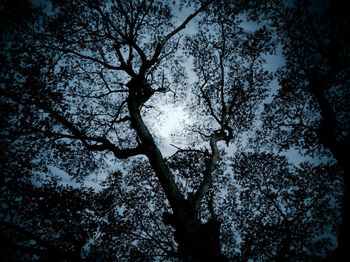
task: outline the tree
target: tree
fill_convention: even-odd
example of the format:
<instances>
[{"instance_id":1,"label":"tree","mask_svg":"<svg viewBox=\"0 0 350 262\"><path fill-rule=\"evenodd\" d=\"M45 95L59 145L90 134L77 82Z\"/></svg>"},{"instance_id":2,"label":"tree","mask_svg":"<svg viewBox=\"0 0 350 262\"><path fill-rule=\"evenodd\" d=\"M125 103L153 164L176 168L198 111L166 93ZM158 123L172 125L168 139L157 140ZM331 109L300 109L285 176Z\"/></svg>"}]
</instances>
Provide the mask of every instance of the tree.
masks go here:
<instances>
[{"instance_id":1,"label":"tree","mask_svg":"<svg viewBox=\"0 0 350 262\"><path fill-rule=\"evenodd\" d=\"M350 41L348 32L349 18L349 12L345 1L332 2L328 1L302 1L291 6L279 1L258 4L266 11L268 17L282 39L283 55L285 59L285 65L279 70L278 79L281 87L271 104L266 106L265 120L265 127L274 132L277 138L276 142L285 148L295 147L305 150L307 154L322 156L331 156L336 159L343 171L344 194L342 204L343 213L341 226L339 231L337 260L341 261L347 254L346 247L350 241L350 232L347 208L350 204L349 159L350 123L349 112L349 59L348 52Z\"/></svg>"},{"instance_id":2,"label":"tree","mask_svg":"<svg viewBox=\"0 0 350 262\"><path fill-rule=\"evenodd\" d=\"M341 178L335 167L330 167L326 165L314 165L306 162L296 166L291 166L286 157L276 157L270 154L242 153L236 155L232 165L236 180L236 190L240 190L239 199L231 212L236 214L238 222L236 226L241 229L244 244L242 250L243 260L251 258L266 261L308 261L314 259L323 259L331 254L334 247L334 239L327 236L330 231L335 231L339 223L334 218L339 217L340 213L334 214L334 202L340 201L337 195L341 182Z\"/></svg>"},{"instance_id":3,"label":"tree","mask_svg":"<svg viewBox=\"0 0 350 262\"><path fill-rule=\"evenodd\" d=\"M263 104L269 93L269 83L274 76L265 68L264 55L273 53L276 43L271 28L262 23L250 32L245 29L240 20L247 10L249 1L99 1L63 1L53 0L37 7L25 2L15 9L13 2L5 2L3 10L7 15L2 42L2 57L7 65L1 77L2 137L2 151L4 176L1 218L4 236L11 236L14 253L34 254L42 259L74 260L119 259L131 260L178 259L185 261L224 261L258 257L262 254L280 261L296 254L307 261L307 255L296 251L302 241L308 241L310 259L321 256L332 248L324 247L314 252L314 240L310 234L332 223L337 214L325 215L333 204L319 199L326 187L338 189L336 179L326 176L318 182L310 174L328 174L328 167L313 167L307 164L299 169L287 164L280 156L255 152L239 161L231 159L233 143L237 148L255 126ZM184 142L173 155L165 158L160 150L157 135L151 132L146 119L153 116L159 104L172 102L185 104L198 121L189 126ZM65 187L53 178L46 181L44 177L53 167L64 171L82 183L88 175L105 171L108 175L103 188L96 192L83 186L79 188ZM236 191L234 200L224 196L225 188L237 187L241 183L250 193L261 195L271 206L262 205L260 200L248 197L244 190ZM246 240L257 234L258 239L242 247L234 237L232 223ZM259 168L266 171L268 185L261 187ZM258 217L248 215L257 210L265 215L266 222L258 223ZM305 233L300 232L321 217L325 218ZM314 205L303 208L296 205L300 201L311 201ZM180 21L175 18L181 11L190 13ZM291 211L279 210L278 205L290 205ZM311 185L315 187L316 196L306 188ZM271 239L275 231L280 233L278 240ZM274 195L269 191L268 186L279 192ZM286 178L281 180L280 172L286 172ZM198 28L185 30L194 23ZM227 172L231 168L237 176ZM304 192L297 200L297 192ZM289 231L285 239L282 233ZM272 250L266 254L266 247Z\"/></svg>"}]
</instances>

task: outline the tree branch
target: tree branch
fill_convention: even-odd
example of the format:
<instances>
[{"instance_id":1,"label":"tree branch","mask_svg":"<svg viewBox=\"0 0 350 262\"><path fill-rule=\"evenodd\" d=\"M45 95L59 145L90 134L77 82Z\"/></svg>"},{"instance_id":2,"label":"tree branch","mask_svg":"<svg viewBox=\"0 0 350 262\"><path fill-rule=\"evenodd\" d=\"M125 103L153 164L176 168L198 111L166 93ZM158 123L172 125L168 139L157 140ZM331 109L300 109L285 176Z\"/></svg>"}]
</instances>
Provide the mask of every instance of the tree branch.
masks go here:
<instances>
[{"instance_id":1,"label":"tree branch","mask_svg":"<svg viewBox=\"0 0 350 262\"><path fill-rule=\"evenodd\" d=\"M190 21L194 18L208 6L211 2L210 0L206 0L204 4L200 6L197 10L186 18L185 21L174 30L167 35L166 35L164 39L159 43L162 48L172 37L185 28Z\"/></svg>"},{"instance_id":2,"label":"tree branch","mask_svg":"<svg viewBox=\"0 0 350 262\"><path fill-rule=\"evenodd\" d=\"M47 48L53 50L62 52L67 54L71 54L83 59L91 61L99 64L107 68L107 69L114 70L123 71L127 72L127 70L126 66L121 63L121 65L119 66L115 66L110 64L105 61L102 61L98 59L97 58L82 54L71 49L67 48L60 47L54 46L45 45L42 47Z\"/></svg>"},{"instance_id":3,"label":"tree branch","mask_svg":"<svg viewBox=\"0 0 350 262\"><path fill-rule=\"evenodd\" d=\"M134 156L146 153L145 148L141 145L135 148L131 148L121 149L115 145L107 139L103 137L95 137L89 136L85 134L76 127L65 117L58 112L54 110L41 101L28 101L21 99L20 95L14 94L10 94L0 91L0 95L8 97L19 103L31 103L36 105L42 109L49 113L72 134L66 134L56 133L48 131L42 131L38 129L36 130L47 135L59 137L64 138L75 139L80 140L87 149L94 151L110 151L119 159L125 159ZM94 142L97 144L91 144L87 142Z\"/></svg>"},{"instance_id":4,"label":"tree branch","mask_svg":"<svg viewBox=\"0 0 350 262\"><path fill-rule=\"evenodd\" d=\"M44 132L45 135L54 137L59 138L66 138L80 140L87 149L93 151L110 151L114 154L116 158L121 159L126 159L130 157L138 155L145 154L145 150L143 146L140 146L133 148L120 149L120 148L116 146L107 139L102 137L92 137L76 134L78 135L72 135L59 133L49 132L45 131L47 132ZM94 142L97 144L91 144L87 142Z\"/></svg>"},{"instance_id":5,"label":"tree branch","mask_svg":"<svg viewBox=\"0 0 350 262\"><path fill-rule=\"evenodd\" d=\"M197 10L186 18L184 22L171 32L166 35L163 40L159 42L156 46L156 49L151 60L150 61L150 65L153 65L158 60L159 56L160 55L163 48L170 39L182 30L186 28L187 24L193 19L201 12L210 4L211 0L207 0L204 4L200 6Z\"/></svg>"},{"instance_id":6,"label":"tree branch","mask_svg":"<svg viewBox=\"0 0 350 262\"><path fill-rule=\"evenodd\" d=\"M213 180L212 173L218 161L219 157L220 154L217 146L217 142L218 142L225 139L226 135L224 131L220 130L221 131L217 131L211 136L210 141L210 146L212 151L210 159L206 162L206 168L204 172L204 176L203 180L195 193L191 199L193 207L197 210L199 209L201 202L205 195L208 191L212 184Z\"/></svg>"},{"instance_id":7,"label":"tree branch","mask_svg":"<svg viewBox=\"0 0 350 262\"><path fill-rule=\"evenodd\" d=\"M169 168L166 164L163 156L156 144L154 140L152 135L148 129L141 116L140 111L138 97L134 94L130 92L128 100L128 107L131 119L131 123L132 127L136 130L137 134L141 141L146 151L146 156L147 156L154 171L158 178L168 200L174 212L176 212L181 209L184 201L184 198L177 186ZM142 80L133 79L129 83L131 90L137 88L137 87L141 88L144 84Z\"/></svg>"},{"instance_id":8,"label":"tree branch","mask_svg":"<svg viewBox=\"0 0 350 262\"><path fill-rule=\"evenodd\" d=\"M169 144L172 146L176 148L177 149L178 149L175 153L167 158L167 159L171 159L172 158L177 154L183 152L192 152L202 154L205 156L208 156L208 152L206 151L201 150L197 149L190 149L192 148L183 149L172 144Z\"/></svg>"}]
</instances>

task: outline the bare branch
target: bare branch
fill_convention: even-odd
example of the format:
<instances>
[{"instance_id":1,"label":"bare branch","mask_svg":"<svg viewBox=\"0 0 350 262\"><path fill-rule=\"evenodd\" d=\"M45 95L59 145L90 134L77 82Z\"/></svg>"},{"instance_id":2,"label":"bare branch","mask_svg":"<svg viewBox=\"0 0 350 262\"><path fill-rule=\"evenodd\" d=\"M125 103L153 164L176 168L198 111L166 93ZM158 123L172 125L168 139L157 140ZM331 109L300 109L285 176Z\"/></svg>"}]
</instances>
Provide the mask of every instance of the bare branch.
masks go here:
<instances>
[{"instance_id":1,"label":"bare branch","mask_svg":"<svg viewBox=\"0 0 350 262\"><path fill-rule=\"evenodd\" d=\"M202 5L193 13L186 18L185 21L174 30L167 35L165 37L160 43L161 48L162 47L175 35L186 27L189 22L193 19L209 5L212 2L208 0Z\"/></svg>"},{"instance_id":2,"label":"bare branch","mask_svg":"<svg viewBox=\"0 0 350 262\"><path fill-rule=\"evenodd\" d=\"M123 71L127 72L127 68L122 64L119 66L112 65L108 63L104 60L101 60L91 56L82 54L71 49L67 48L60 47L47 45L42 46L45 48L47 48L53 50L62 52L66 54L71 54L76 56L82 59L91 61L99 64L107 68L107 69L114 70Z\"/></svg>"},{"instance_id":3,"label":"bare branch","mask_svg":"<svg viewBox=\"0 0 350 262\"><path fill-rule=\"evenodd\" d=\"M209 0L208 0L204 3L206 4L201 5L195 12L188 16L182 24L181 24L175 29L164 37L164 39L157 44L156 49L151 60L150 61L150 65L152 65L158 61L160 55L163 48L170 39L177 34L182 30L186 28L187 24L193 19L200 13L209 5L211 1Z\"/></svg>"},{"instance_id":4,"label":"bare branch","mask_svg":"<svg viewBox=\"0 0 350 262\"><path fill-rule=\"evenodd\" d=\"M145 148L141 145L135 148L121 149L115 145L107 139L103 137L95 137L86 135L83 131L79 130L76 126L65 117L45 104L43 101L29 101L22 99L20 95L16 94L11 94L0 92L0 95L8 97L19 103L29 103L34 104L49 113L53 116L55 120L62 124L71 134L67 134L55 133L48 131L44 131L36 130L44 133L44 134L57 137L75 139L80 140L87 149L94 151L110 151L119 159L125 159L129 157L138 155L142 154L146 154ZM91 144L88 142L95 142L95 144Z\"/></svg>"},{"instance_id":5,"label":"bare branch","mask_svg":"<svg viewBox=\"0 0 350 262\"><path fill-rule=\"evenodd\" d=\"M212 102L210 100L209 96L205 93L203 88L206 83L205 82L200 88L201 93L202 97L206 103L209 109L210 113L211 116L216 120L219 125L221 125L221 122L219 118L215 113L214 108L212 106Z\"/></svg>"},{"instance_id":6,"label":"bare branch","mask_svg":"<svg viewBox=\"0 0 350 262\"><path fill-rule=\"evenodd\" d=\"M177 149L178 149L175 153L167 158L167 159L171 159L172 158L179 153L186 152L190 152L202 154L205 156L209 156L209 154L207 150L193 149L189 148L185 149L183 149L172 144L169 144L172 146L176 148Z\"/></svg>"}]
</instances>

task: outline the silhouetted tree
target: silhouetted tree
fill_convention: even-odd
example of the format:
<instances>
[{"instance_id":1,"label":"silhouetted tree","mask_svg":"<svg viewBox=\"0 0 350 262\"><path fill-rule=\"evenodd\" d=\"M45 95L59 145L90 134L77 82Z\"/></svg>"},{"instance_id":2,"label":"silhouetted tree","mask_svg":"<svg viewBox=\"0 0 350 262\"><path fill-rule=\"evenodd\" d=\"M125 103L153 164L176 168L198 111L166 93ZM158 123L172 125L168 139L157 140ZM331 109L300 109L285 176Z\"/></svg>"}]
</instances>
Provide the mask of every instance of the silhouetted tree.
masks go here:
<instances>
[{"instance_id":1,"label":"silhouetted tree","mask_svg":"<svg viewBox=\"0 0 350 262\"><path fill-rule=\"evenodd\" d=\"M306 261L327 256L332 248L327 246L317 248L316 235L337 223L337 213L328 211L336 208L338 181L336 169L325 164L315 167L306 163L297 168L276 154L260 152L268 149L264 146L253 152L246 145L248 132L256 129L261 107L268 97L273 74L266 69L265 56L273 53L279 40L266 21L248 30L241 20L253 1L124 1L100 0L65 1L53 0L38 6L25 1L5 1L1 10L4 14L1 55L4 67L1 77L1 141L2 179L1 214L2 239L10 239L2 253L8 258L14 256L24 259L56 259L60 261L93 260L117 260L146 261L150 260L217 261L240 260L251 258L281 261L295 256ZM154 117L158 106L164 103L184 104L195 120L178 139L182 141L173 155L165 158L160 150L160 142L147 119ZM95 191L84 186L65 186L52 172L53 168L64 171L81 183L91 174L108 174L100 189ZM264 132L272 127L274 132L280 132L268 119L287 121L290 117L277 105L266 109ZM280 73L281 92L296 81L308 84L302 78L294 77L286 66ZM289 40L285 42L287 66L300 57ZM312 107L304 111L308 119L317 120ZM282 106L293 112L291 103L300 101L293 97ZM326 187L335 204L321 197ZM304 46L303 39L296 39L297 48ZM240 155L234 148L250 152ZM285 143L292 147L295 139ZM301 250L305 240L306 250Z\"/></svg>"},{"instance_id":2,"label":"silhouetted tree","mask_svg":"<svg viewBox=\"0 0 350 262\"><path fill-rule=\"evenodd\" d=\"M342 210L343 210L342 224L339 230L337 261L341 261L347 254L346 248L350 242L350 227L347 209L350 204L349 160L350 133L350 111L349 104L350 96L349 81L350 77L349 72L350 67L349 58L350 39L349 34L349 22L350 13L346 1L315 1L286 2L280 1L271 1L264 3L259 3L270 21L271 26L275 28L281 43L285 65L279 70L277 78L281 87L271 103L266 106L264 119L266 128L274 131L275 141L283 148L295 147L304 150L305 154L334 157L343 170L343 185L344 183Z\"/></svg>"},{"instance_id":3,"label":"silhouetted tree","mask_svg":"<svg viewBox=\"0 0 350 262\"><path fill-rule=\"evenodd\" d=\"M236 189L240 192L238 201L231 211L237 219L237 228L242 231L243 246L242 250L243 260L251 259L269 261L310 261L315 259L322 260L330 254L334 248L335 240L330 232L336 232L340 213L334 207L339 204L340 197L338 193L341 183L341 178L335 168L324 165L315 166L306 162L296 166L292 166L285 157L277 157L270 154L243 153L237 155L232 163L236 181Z\"/></svg>"}]
</instances>

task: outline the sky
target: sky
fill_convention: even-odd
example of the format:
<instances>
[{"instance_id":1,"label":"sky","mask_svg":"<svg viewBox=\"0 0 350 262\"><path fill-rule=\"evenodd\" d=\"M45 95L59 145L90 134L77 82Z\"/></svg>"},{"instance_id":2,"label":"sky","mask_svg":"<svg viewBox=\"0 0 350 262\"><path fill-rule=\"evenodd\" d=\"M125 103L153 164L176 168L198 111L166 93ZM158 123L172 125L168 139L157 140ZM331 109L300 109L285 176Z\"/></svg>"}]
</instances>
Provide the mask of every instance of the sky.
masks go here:
<instances>
[{"instance_id":1,"label":"sky","mask_svg":"<svg viewBox=\"0 0 350 262\"><path fill-rule=\"evenodd\" d=\"M163 103L157 108L158 112L158 116L155 118L149 118L148 121L150 130L158 137L160 142L159 146L165 158L166 157L170 156L176 152L178 146L172 137L186 131L185 126L194 122L197 120L192 118L190 112L187 112L184 106L180 104L172 103L167 104ZM271 72L275 72L279 67L283 65L282 52L281 47L278 47L275 54L271 54L263 55L266 61L265 68ZM292 149L284 153L292 163L298 164L306 160L314 162L323 161L318 159L306 158L300 154L297 150ZM50 167L51 173L56 176L61 177L63 184L69 184L73 186L79 186L79 184L71 180L69 175L65 172L54 167ZM175 23L177 25L181 24L193 10L184 8L180 11L176 11L174 15ZM241 16L242 21L241 27L247 32L252 32L262 26L248 20ZM105 178L104 174L96 180L96 174L93 174L86 179L85 185L90 187L99 188L99 183ZM196 23L195 19L187 26L185 30L181 31L181 35L194 35L197 29ZM191 74L192 62L189 58L185 65L189 76L189 83L193 83L195 80L195 76ZM269 98L270 100L278 88L278 83L274 81L270 83L271 94ZM234 145L232 145L226 150L232 154L233 154L236 149ZM31 0L36 5L40 4L46 1L40 0Z\"/></svg>"},{"instance_id":2,"label":"sky","mask_svg":"<svg viewBox=\"0 0 350 262\"><path fill-rule=\"evenodd\" d=\"M166 104L162 103L157 109L159 115L155 118L144 119L149 122L149 128L155 135L159 137L160 142L159 146L164 157L172 156L177 150L177 146L173 139L178 133L185 132L185 126L194 122L196 119L191 118L190 114L181 104L173 103ZM283 60L281 54L281 48L278 48L276 54L270 55L265 55L266 63L266 69L273 72L283 64ZM81 184L72 181L67 173L55 167L50 167L50 171L54 175L62 178L61 184L68 184L77 187ZM178 25L184 21L193 10L184 8L180 11L176 11L174 15L175 24ZM95 173L94 175L89 176L84 183L85 186L90 186L97 189L100 188L99 183L103 180L105 176L102 176L97 179ZM240 17L243 21L241 25L246 32L252 32L262 26L253 22L247 21L244 17ZM195 34L197 30L196 21L194 20L187 26L185 30L181 31L181 35L191 35ZM191 73L192 67L192 63L191 59L188 59L185 65L189 76L188 82L192 84L195 80L195 75ZM297 163L303 161L303 158L295 151L292 150L285 155ZM272 92L276 91L278 87L276 82L272 82L270 85ZM46 1L40 0L31 0L36 6ZM236 147L231 145L227 150L232 153Z\"/></svg>"},{"instance_id":3,"label":"sky","mask_svg":"<svg viewBox=\"0 0 350 262\"><path fill-rule=\"evenodd\" d=\"M186 111L185 106L172 103L162 103L156 108L157 112L157 117L145 117L151 131L157 137L157 141L164 157L168 157L172 155L177 151L178 147L186 147L186 145L177 145L174 137L178 136L181 132L186 132L186 125L193 123L197 120L191 116L191 112ZM92 188L98 190L102 190L101 182L105 180L108 174L115 169L123 169L122 162L111 162L110 167L102 172L90 174L81 182L76 181L66 172L54 166L49 166L49 170L48 174L40 174L47 178L52 176L60 178L60 185L68 185L77 188L82 186ZM293 164L298 165L306 160L315 163L326 162L330 159L318 159L301 155L298 150L291 149L283 153ZM282 50L278 46L276 54L271 55L265 55L266 62L265 69L274 72L283 65ZM246 21L244 21L241 26L247 31L251 32L258 28L259 25ZM228 147L221 141L219 147L224 148L230 155L234 155L237 148L233 143ZM274 81L269 84L271 92L268 100L270 100L278 88L278 83ZM192 34L196 31L196 27L190 24L183 34ZM178 13L179 24L185 19L190 11ZM186 66L186 70L190 71L192 67L190 59ZM189 82L191 83L195 82L194 78L189 73L190 77ZM227 173L234 172L228 168L224 173L229 176ZM243 135L243 143L248 143ZM35 3L41 3L41 0L36 0ZM33 182L39 185L38 181ZM240 235L236 235L238 240ZM208 144L205 145L209 148Z\"/></svg>"}]
</instances>

